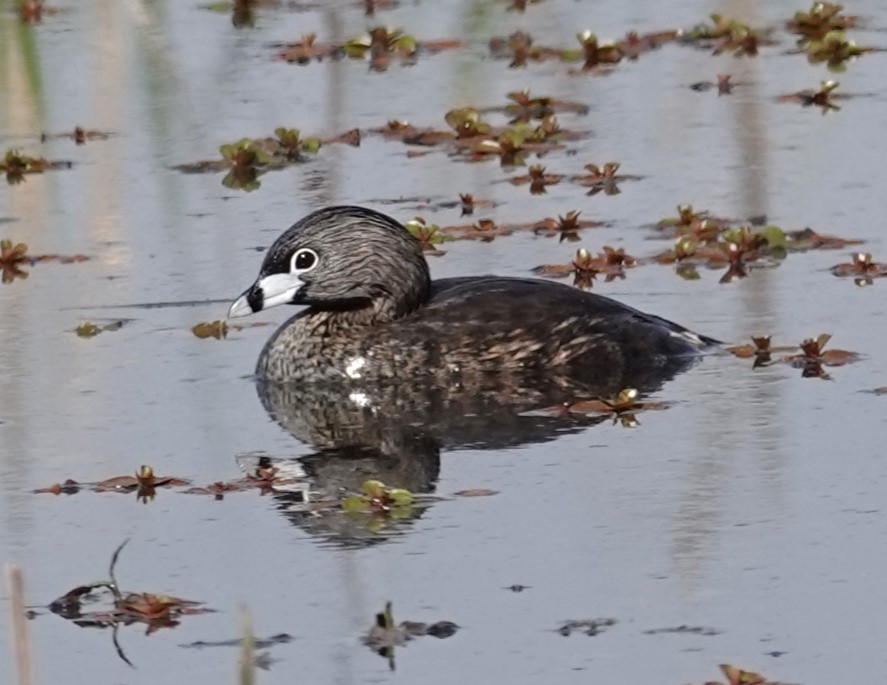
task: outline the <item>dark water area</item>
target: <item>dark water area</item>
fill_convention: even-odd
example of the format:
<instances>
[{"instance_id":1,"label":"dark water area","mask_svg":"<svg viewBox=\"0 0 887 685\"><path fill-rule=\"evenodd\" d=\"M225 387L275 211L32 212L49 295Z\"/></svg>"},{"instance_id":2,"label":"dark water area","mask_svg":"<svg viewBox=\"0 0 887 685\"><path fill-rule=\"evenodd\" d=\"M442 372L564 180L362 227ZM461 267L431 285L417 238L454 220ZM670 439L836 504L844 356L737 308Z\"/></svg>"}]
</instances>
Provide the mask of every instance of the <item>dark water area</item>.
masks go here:
<instances>
[{"instance_id":1,"label":"dark water area","mask_svg":"<svg viewBox=\"0 0 887 685\"><path fill-rule=\"evenodd\" d=\"M144 624L120 626L115 639L134 669L119 657L110 629L85 629L40 608L30 627L40 683L237 682L237 648L181 646L239 637L238 607L249 606L258 638L286 632L293 640L267 648L273 661L258 682L538 682L705 683L727 662L790 683L875 682L886 673L884 592L887 398L871 391L887 386L885 281L862 287L828 272L858 249L887 262L884 236L886 53L866 53L837 75L807 61L783 25L803 3L544 0L516 13L504 2L403 2L368 19L359 3L286 4L258 10L251 28L193 2L62 2L37 25L21 24L12 1L0 2L0 147L74 165L0 185L0 238L28 244L28 254L87 255L87 262L26 264L27 277L0 284L0 559L23 568L29 606L42 607L75 586L106 578L110 555L127 538L115 571L123 588L199 600L213 610L147 635ZM224 318L228 303L254 280L265 249L282 230L313 209L336 203L369 205L405 222L419 215L440 226L475 222L527 223L577 210L604 226L579 230L577 243L523 229L491 241L448 241L429 260L434 278L490 273L527 277L537 265L569 263L580 246L597 254L605 244L645 259L674 246L651 227L682 203L735 219L765 215L767 224L864 241L861 245L796 253L726 284L722 270L699 268L699 279L681 279L670 264L644 264L592 289L733 344L768 333L779 346L830 332L829 348L857 351L861 359L812 379L787 363L752 368L752 359L716 354L662 384L648 399L666 407L636 414L637 425L608 416L532 411L516 397L413 389L377 393L360 387L343 394L267 389L250 378L261 347L291 308L276 308L247 320L270 325L230 331L224 340L196 338L192 325ZM410 146L369 132L393 119L445 130L444 113L458 107L501 107L510 92L525 89L589 108L557 115L561 127L585 134L536 160L550 173L581 174L585 164L618 161L627 179L617 195L593 194L566 179L537 196L507 181L527 168L456 160L444 146ZM714 12L773 30L775 43L751 58L671 43L602 72L552 59L517 68L490 57L489 38L527 30L537 44L576 48L576 33L587 28L603 39L696 25ZM223 173L183 174L173 166L216 158L222 144L270 135L281 125L326 138L360 128L361 146L327 143L304 163L265 173L253 193L222 186ZM420 40L460 39L465 45L371 72L367 60L327 59L302 66L277 60L275 44L316 32L318 42L342 42L376 25L399 27ZM262 497L256 488L215 498L169 487L145 505L132 493L33 494L67 478L89 483L135 472L141 465L203 485L236 479L262 459L283 469L297 482ZM408 517L370 522L310 505L358 489L369 477L415 492L418 504ZM423 636L395 649L396 670L360 641L389 599L399 620L454 621L461 629L446 640ZM865 23L847 35L862 46L887 48L887 12L873 0L859 0L846 8ZM840 80L839 112L779 100L830 78ZM566 620L616 619L596 635L558 633ZM728 96L689 87L728 72L737 85ZM76 127L112 134L105 140L40 139ZM5 619L0 627L6 681L14 682L11 632ZM491 202L465 218L453 203L466 191ZM74 334L78 325L124 323L89 339ZM494 490L490 497L455 496L471 488ZM508 119L496 112L483 115L498 127Z\"/></svg>"}]
</instances>

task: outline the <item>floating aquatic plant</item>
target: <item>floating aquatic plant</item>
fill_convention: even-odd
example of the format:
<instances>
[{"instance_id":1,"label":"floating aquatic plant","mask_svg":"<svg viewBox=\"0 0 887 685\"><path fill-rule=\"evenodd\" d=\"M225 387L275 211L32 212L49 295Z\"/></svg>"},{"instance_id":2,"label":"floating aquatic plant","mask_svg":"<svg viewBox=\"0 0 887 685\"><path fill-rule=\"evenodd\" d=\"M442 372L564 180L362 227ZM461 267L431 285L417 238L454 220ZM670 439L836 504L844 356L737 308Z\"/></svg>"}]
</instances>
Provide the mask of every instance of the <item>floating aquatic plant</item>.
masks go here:
<instances>
[{"instance_id":1,"label":"floating aquatic plant","mask_svg":"<svg viewBox=\"0 0 887 685\"><path fill-rule=\"evenodd\" d=\"M138 499L145 503L153 500L157 488L169 488L186 486L192 482L188 479L175 476L157 476L151 467L142 465L134 476L114 476L98 482L81 482L71 479L32 491L38 494L76 494L82 491L130 493L135 492ZM239 479L228 481L217 481L206 486L192 487L181 492L185 494L211 495L217 499L222 499L226 493L258 489L264 493L280 489L289 491L293 485L302 481L283 472L278 467L261 465ZM338 507L338 501L328 503L329 508Z\"/></svg>"},{"instance_id":2,"label":"floating aquatic plant","mask_svg":"<svg viewBox=\"0 0 887 685\"><path fill-rule=\"evenodd\" d=\"M533 226L534 233L548 236L553 235L559 235L559 242L566 240L571 242L575 242L579 240L578 230L582 229L603 226L603 222L585 219L580 219L581 212L576 210L571 210L565 215L556 217L558 219L550 218L544 219Z\"/></svg>"},{"instance_id":3,"label":"floating aquatic plant","mask_svg":"<svg viewBox=\"0 0 887 685\"><path fill-rule=\"evenodd\" d=\"M404 57L412 57L417 52L417 39L399 29L394 29L383 27L371 28L366 34L347 40L343 46L346 56L362 59L370 52L383 53L395 53Z\"/></svg>"},{"instance_id":4,"label":"floating aquatic plant","mask_svg":"<svg viewBox=\"0 0 887 685\"><path fill-rule=\"evenodd\" d=\"M464 216L472 215L476 207L476 202L472 193L460 193L460 199L462 214Z\"/></svg>"},{"instance_id":5,"label":"floating aquatic plant","mask_svg":"<svg viewBox=\"0 0 887 685\"><path fill-rule=\"evenodd\" d=\"M0 173L5 173L7 181L11 186L23 182L25 175L42 173L48 170L71 168L73 163L69 162L49 161L42 158L30 157L15 149L9 149L0 160Z\"/></svg>"},{"instance_id":6,"label":"floating aquatic plant","mask_svg":"<svg viewBox=\"0 0 887 685\"><path fill-rule=\"evenodd\" d=\"M791 363L819 362L828 366L841 366L857 361L861 358L858 353L837 349L824 350L831 338L831 334L821 334L815 338L807 338L800 344L801 354L788 356L785 360Z\"/></svg>"},{"instance_id":7,"label":"floating aquatic plant","mask_svg":"<svg viewBox=\"0 0 887 685\"><path fill-rule=\"evenodd\" d=\"M695 279L699 277L694 267L701 266L716 269L727 267L721 279L722 284L747 275L747 266L754 262L756 266L774 266L780 260L785 258L787 241L784 231L777 226L766 226L761 228L747 227L719 228L713 237L702 240L691 233L680 236L671 249L655 256L654 260L661 264L674 264L684 268L678 272L681 277Z\"/></svg>"},{"instance_id":8,"label":"floating aquatic plant","mask_svg":"<svg viewBox=\"0 0 887 685\"><path fill-rule=\"evenodd\" d=\"M230 168L222 182L225 187L242 190L249 192L258 189L261 184L259 177L267 171L262 167L268 166L272 159L271 154L259 146L259 144L249 139L242 139L235 143L221 146L220 151L223 161Z\"/></svg>"},{"instance_id":9,"label":"floating aquatic plant","mask_svg":"<svg viewBox=\"0 0 887 685\"><path fill-rule=\"evenodd\" d=\"M454 238L443 233L438 225L434 224L428 224L422 217L418 217L405 223L405 226L417 240L425 253L435 256L441 256L446 253L436 247L438 245Z\"/></svg>"},{"instance_id":10,"label":"floating aquatic plant","mask_svg":"<svg viewBox=\"0 0 887 685\"><path fill-rule=\"evenodd\" d=\"M275 46L281 48L277 55L278 59L292 63L305 65L315 60L319 61L326 58L344 55L343 46L335 44L322 44L316 42L316 34L309 33L302 36L299 41Z\"/></svg>"},{"instance_id":11,"label":"floating aquatic plant","mask_svg":"<svg viewBox=\"0 0 887 685\"><path fill-rule=\"evenodd\" d=\"M148 635L162 628L176 627L184 616L212 612L200 602L167 595L144 592L124 592L115 578L115 566L126 541L115 550L112 557L107 580L75 587L53 601L46 607L49 611L82 627L114 629L114 642L118 654L128 665L133 666L116 640L116 630L121 626L140 624L146 626ZM96 610L87 610L87 601L98 601L101 590L110 594L110 605Z\"/></svg>"},{"instance_id":12,"label":"floating aquatic plant","mask_svg":"<svg viewBox=\"0 0 887 685\"><path fill-rule=\"evenodd\" d=\"M169 476L157 476L150 466L142 465L133 476L115 476L96 483L82 483L69 479L62 483L33 491L38 494L75 494L82 489L87 489L97 492L106 492L111 491L125 493L137 491L137 498L144 503L153 500L156 495L156 488L188 485L190 480Z\"/></svg>"},{"instance_id":13,"label":"floating aquatic plant","mask_svg":"<svg viewBox=\"0 0 887 685\"><path fill-rule=\"evenodd\" d=\"M253 328L264 327L272 324L269 322L253 322L245 324L230 324L224 320L218 320L210 322L200 322L192 327L191 331L195 337L202 339L211 339L221 340L227 337L230 330L238 331Z\"/></svg>"},{"instance_id":14,"label":"floating aquatic plant","mask_svg":"<svg viewBox=\"0 0 887 685\"><path fill-rule=\"evenodd\" d=\"M399 488L391 488L376 480L366 480L362 486L362 493L342 500L343 511L355 513L382 513L389 514L395 518L411 515L415 497L407 490Z\"/></svg>"},{"instance_id":15,"label":"floating aquatic plant","mask_svg":"<svg viewBox=\"0 0 887 685\"><path fill-rule=\"evenodd\" d=\"M704 92L716 88L719 96L731 94L734 88L740 84L733 82L731 74L718 74L716 82L706 81L697 82L690 85L690 88L698 92Z\"/></svg>"},{"instance_id":16,"label":"floating aquatic plant","mask_svg":"<svg viewBox=\"0 0 887 685\"><path fill-rule=\"evenodd\" d=\"M460 40L450 39L419 41L413 36L401 30L378 26L371 29L366 33L348 40L343 45L327 46L318 46L312 53L311 48L314 44L313 36L307 46L304 37L301 45L295 44L288 46L281 54L282 58L305 64L312 58L320 58L327 55L337 56L341 54L353 59L369 59L371 71L385 71L395 57L405 64L412 64L420 52L432 54L445 50L460 47L464 44ZM307 59L303 59L306 52L311 56Z\"/></svg>"},{"instance_id":17,"label":"floating aquatic plant","mask_svg":"<svg viewBox=\"0 0 887 685\"><path fill-rule=\"evenodd\" d=\"M771 342L771 336L767 335L763 336L751 336L752 344L746 344L728 347L725 349L738 358L753 358L753 368L757 368L769 365L773 362L772 355L781 352L788 352L797 349L795 346L773 346Z\"/></svg>"},{"instance_id":18,"label":"floating aquatic plant","mask_svg":"<svg viewBox=\"0 0 887 685\"><path fill-rule=\"evenodd\" d=\"M861 357L858 353L839 349L824 349L832 337L828 334L822 334L814 338L810 338L795 346L776 346L772 344L770 336L762 336L752 337L752 345L747 344L729 347L725 349L738 358L754 358L754 368L768 365L777 361L789 364L802 370L805 377L829 378L822 366L838 367L858 361ZM773 355L787 352L795 352L774 360Z\"/></svg>"},{"instance_id":19,"label":"floating aquatic plant","mask_svg":"<svg viewBox=\"0 0 887 685\"><path fill-rule=\"evenodd\" d=\"M716 14L710 14L711 24L700 23L679 37L682 42L699 46L708 49L712 49L714 54L720 54L724 52L732 52L736 57L747 56L756 56L761 46L772 45L776 42L770 37L771 31L767 29L753 29L748 25L735 19Z\"/></svg>"},{"instance_id":20,"label":"floating aquatic plant","mask_svg":"<svg viewBox=\"0 0 887 685\"><path fill-rule=\"evenodd\" d=\"M541 165L531 165L528 169L528 174L510 178L510 182L514 185L522 185L529 184L531 195L537 195L547 193L546 186L559 183L563 179L563 175L546 173L546 168Z\"/></svg>"},{"instance_id":21,"label":"floating aquatic plant","mask_svg":"<svg viewBox=\"0 0 887 685\"><path fill-rule=\"evenodd\" d=\"M113 332L119 330L128 322L124 320L116 320L106 324L98 324L91 322L86 322L77 326L74 331L77 336L83 338L92 338L104 332Z\"/></svg>"},{"instance_id":22,"label":"floating aquatic plant","mask_svg":"<svg viewBox=\"0 0 887 685\"><path fill-rule=\"evenodd\" d=\"M482 110L474 107L462 107L448 111L444 118L451 131L440 131L429 128L417 128L408 122L391 120L383 127L370 129L370 133L379 134L389 140L400 140L406 144L427 147L446 145L452 148L455 157L469 161L481 161L498 158L503 166L523 165L528 155L535 154L540 156L547 152L564 148L561 141L582 138L585 134L563 130L554 114L546 115L534 126L523 120L505 127L494 126L485 119ZM491 108L483 111L500 111L506 108ZM425 154L410 151L409 156Z\"/></svg>"},{"instance_id":23,"label":"floating aquatic plant","mask_svg":"<svg viewBox=\"0 0 887 685\"><path fill-rule=\"evenodd\" d=\"M448 111L445 116L445 121L454 132L458 139L464 139L485 136L490 133L491 127L489 124L483 121L481 113L477 109L470 107L464 107Z\"/></svg>"},{"instance_id":24,"label":"floating aquatic plant","mask_svg":"<svg viewBox=\"0 0 887 685\"><path fill-rule=\"evenodd\" d=\"M595 195L602 192L607 195L615 195L620 194L619 183L623 181L640 180L641 176L622 174L618 173L621 165L617 162L608 162L601 166L594 164L588 164L583 168L589 173L570 177L572 181L590 189L588 195Z\"/></svg>"},{"instance_id":25,"label":"floating aquatic plant","mask_svg":"<svg viewBox=\"0 0 887 685\"><path fill-rule=\"evenodd\" d=\"M556 631L566 637L578 632L588 636L597 636L607 628L611 627L617 623L616 619L610 618L597 618L595 619L569 620L563 623Z\"/></svg>"},{"instance_id":26,"label":"floating aquatic plant","mask_svg":"<svg viewBox=\"0 0 887 685\"><path fill-rule=\"evenodd\" d=\"M836 276L841 277L853 277L855 284L861 286L873 284L873 279L880 278L887 276L887 263L881 263L873 261L872 254L860 252L852 254L852 260L848 263L841 263L831 267L830 271Z\"/></svg>"},{"instance_id":27,"label":"floating aquatic plant","mask_svg":"<svg viewBox=\"0 0 887 685\"><path fill-rule=\"evenodd\" d=\"M490 242L497 237L509 235L520 228L526 228L526 226L516 225L499 225L494 220L488 219L480 219L472 224L447 226L441 229L442 232L453 239L462 240L479 240L483 242Z\"/></svg>"},{"instance_id":28,"label":"floating aquatic plant","mask_svg":"<svg viewBox=\"0 0 887 685\"><path fill-rule=\"evenodd\" d=\"M704 685L787 685L784 683L780 683L772 681L757 673L740 669L728 664L721 664L719 668L727 679L727 684L714 681L709 681Z\"/></svg>"},{"instance_id":29,"label":"floating aquatic plant","mask_svg":"<svg viewBox=\"0 0 887 685\"><path fill-rule=\"evenodd\" d=\"M531 96L529 90L509 92L507 97L511 102L500 109L510 118L510 123L528 123L532 120L543 120L558 112L568 112L583 115L588 113L588 106L581 103L563 101L549 96L537 97Z\"/></svg>"},{"instance_id":30,"label":"floating aquatic plant","mask_svg":"<svg viewBox=\"0 0 887 685\"><path fill-rule=\"evenodd\" d=\"M585 248L579 248L573 260L567 264L559 265L543 265L533 268L534 272L545 277L558 278L574 275L574 285L582 289L592 288L595 278L600 274L604 274L605 282L625 278L625 269L634 267L639 263L635 258L625 253L624 249L605 246L602 254L594 255Z\"/></svg>"},{"instance_id":31,"label":"floating aquatic plant","mask_svg":"<svg viewBox=\"0 0 887 685\"><path fill-rule=\"evenodd\" d=\"M360 144L360 133L356 129L329 139L322 139L318 137L304 137L298 129L280 127L275 130L275 137L253 139L243 138L234 143L222 145L220 149L221 159L175 165L174 169L187 173L206 173L228 170L222 182L226 187L251 191L260 187L259 177L270 170L280 169L289 165L305 162L308 154L316 154L324 143L343 143L356 146Z\"/></svg>"},{"instance_id":32,"label":"floating aquatic plant","mask_svg":"<svg viewBox=\"0 0 887 685\"><path fill-rule=\"evenodd\" d=\"M701 242L707 242L715 239L728 228L741 222L723 217L717 216L706 210L697 210L690 204L682 204L677 206L678 216L662 218L654 225L662 236L674 238L691 237ZM765 219L749 218L748 222L754 224L764 223Z\"/></svg>"},{"instance_id":33,"label":"floating aquatic plant","mask_svg":"<svg viewBox=\"0 0 887 685\"><path fill-rule=\"evenodd\" d=\"M316 137L306 138L302 138L299 129L288 129L281 127L274 130L280 150L289 161L296 162L304 160L304 153L316 154L319 150L322 144L321 140Z\"/></svg>"},{"instance_id":34,"label":"floating aquatic plant","mask_svg":"<svg viewBox=\"0 0 887 685\"><path fill-rule=\"evenodd\" d=\"M602 65L614 65L621 61L623 57L622 53L618 46L612 41L599 42L597 36L590 31L586 30L576 35L581 46L583 63L582 69L589 70Z\"/></svg>"},{"instance_id":35,"label":"floating aquatic plant","mask_svg":"<svg viewBox=\"0 0 887 685\"><path fill-rule=\"evenodd\" d=\"M747 267L762 267L775 266L790 253L818 249L831 249L856 244L861 241L820 234L809 228L795 231L785 231L778 226L766 225L766 217L754 217L747 219L753 225L737 225L737 221L713 216L708 211L696 211L690 204L678 206L678 216L661 220L655 225L659 232L675 238L674 246L669 250L654 256L652 260L662 264L674 264L679 275L684 278L699 279L698 266L715 269L727 267L722 283L747 276Z\"/></svg>"},{"instance_id":36,"label":"floating aquatic plant","mask_svg":"<svg viewBox=\"0 0 887 685\"><path fill-rule=\"evenodd\" d=\"M809 228L806 228L801 230L793 231L786 233L788 251L796 252L814 249L839 249L848 246L862 244L864 241L857 239L847 239L835 236L825 234L821 234Z\"/></svg>"},{"instance_id":37,"label":"floating aquatic plant","mask_svg":"<svg viewBox=\"0 0 887 685\"><path fill-rule=\"evenodd\" d=\"M431 624L421 622L409 621L401 622L398 626L393 616L392 602L388 601L382 612L376 614L374 623L363 640L366 645L388 660L390 670L395 670L395 647L404 646L407 642L415 637L432 636L442 639L450 637L457 632L460 626L450 621L441 621Z\"/></svg>"},{"instance_id":38,"label":"floating aquatic plant","mask_svg":"<svg viewBox=\"0 0 887 685\"><path fill-rule=\"evenodd\" d=\"M10 283L19 278L24 279L28 277L28 273L20 267L31 264L31 260L27 255L27 245L22 243L14 244L9 240L2 240L0 243L0 271L3 283Z\"/></svg>"},{"instance_id":39,"label":"floating aquatic plant","mask_svg":"<svg viewBox=\"0 0 887 685\"><path fill-rule=\"evenodd\" d=\"M489 43L489 48L494 59L510 59L509 68L525 67L529 61L540 61L556 57L560 54L556 49L534 45L534 39L527 33L520 30L506 37L493 37Z\"/></svg>"},{"instance_id":40,"label":"floating aquatic plant","mask_svg":"<svg viewBox=\"0 0 887 685\"><path fill-rule=\"evenodd\" d=\"M45 15L54 15L60 13L62 9L52 6L45 5L45 0L20 0L18 13L21 21L27 23L40 23Z\"/></svg>"},{"instance_id":41,"label":"floating aquatic plant","mask_svg":"<svg viewBox=\"0 0 887 685\"><path fill-rule=\"evenodd\" d=\"M540 3L544 0L503 0L508 3L507 11L516 11L522 13L524 13L529 5L535 5Z\"/></svg>"},{"instance_id":42,"label":"floating aquatic plant","mask_svg":"<svg viewBox=\"0 0 887 685\"><path fill-rule=\"evenodd\" d=\"M213 338L219 340L225 338L228 332L228 325L226 321L222 320L217 320L212 322L201 322L192 327L192 333L197 337L202 339Z\"/></svg>"},{"instance_id":43,"label":"floating aquatic plant","mask_svg":"<svg viewBox=\"0 0 887 685\"><path fill-rule=\"evenodd\" d=\"M815 90L809 89L781 97L779 101L788 102L799 102L802 106L807 107L815 106L821 108L823 114L831 110L839 111L841 108L833 101L842 97L841 95L835 95L834 90L840 86L839 82L833 80L821 81L821 86L819 90Z\"/></svg>"},{"instance_id":44,"label":"floating aquatic plant","mask_svg":"<svg viewBox=\"0 0 887 685\"><path fill-rule=\"evenodd\" d=\"M615 416L633 416L640 411L661 410L668 406L663 402L643 401L638 390L634 388L624 388L616 396L607 398L599 398L577 402L567 406L567 412L585 414L596 413L607 414ZM626 427L634 427L638 423L634 421L629 423Z\"/></svg>"},{"instance_id":45,"label":"floating aquatic plant","mask_svg":"<svg viewBox=\"0 0 887 685\"><path fill-rule=\"evenodd\" d=\"M0 271L3 283L10 283L17 279L26 279L29 273L23 270L23 266L32 266L37 263L51 261L67 264L85 261L90 258L85 255L78 254L69 256L54 254L32 256L27 253L28 247L23 243L13 243L12 240L0 240Z\"/></svg>"},{"instance_id":46,"label":"floating aquatic plant","mask_svg":"<svg viewBox=\"0 0 887 685\"><path fill-rule=\"evenodd\" d=\"M829 31L821 39L810 41L806 47L808 62L815 64L825 63L829 71L840 72L846 71L847 64L867 52L873 52L875 48L861 47L853 41L848 39L842 31Z\"/></svg>"},{"instance_id":47,"label":"floating aquatic plant","mask_svg":"<svg viewBox=\"0 0 887 685\"><path fill-rule=\"evenodd\" d=\"M74 141L78 145L82 145L89 141L107 140L113 133L93 130L87 130L80 126L76 126L73 131L65 132L54 134L42 133L40 137L42 143L51 139L67 138Z\"/></svg>"},{"instance_id":48,"label":"floating aquatic plant","mask_svg":"<svg viewBox=\"0 0 887 685\"><path fill-rule=\"evenodd\" d=\"M804 47L810 42L821 41L827 33L834 31L842 31L859 26L859 17L842 14L844 8L843 5L826 2L815 2L807 12L800 11L796 12L793 18L786 23L787 30L800 36L798 43L799 47Z\"/></svg>"}]
</instances>

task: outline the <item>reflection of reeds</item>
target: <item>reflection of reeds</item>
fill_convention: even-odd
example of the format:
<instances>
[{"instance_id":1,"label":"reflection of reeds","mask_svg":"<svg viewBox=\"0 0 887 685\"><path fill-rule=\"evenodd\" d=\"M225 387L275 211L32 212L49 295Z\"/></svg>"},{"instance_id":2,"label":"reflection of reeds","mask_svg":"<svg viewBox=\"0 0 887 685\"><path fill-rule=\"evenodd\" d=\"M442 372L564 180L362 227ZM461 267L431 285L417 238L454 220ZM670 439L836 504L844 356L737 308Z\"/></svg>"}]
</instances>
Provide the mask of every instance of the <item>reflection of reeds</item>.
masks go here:
<instances>
[{"instance_id":1,"label":"reflection of reeds","mask_svg":"<svg viewBox=\"0 0 887 685\"><path fill-rule=\"evenodd\" d=\"M34 685L35 681L32 653L32 647L28 631L27 621L25 613L24 588L23 574L20 568L7 563L6 569L7 587L10 598L11 620L13 638L18 677L17 681L18 685Z\"/></svg>"},{"instance_id":2,"label":"reflection of reeds","mask_svg":"<svg viewBox=\"0 0 887 685\"><path fill-rule=\"evenodd\" d=\"M253 632L251 615L248 609L244 606L240 610L241 622L241 631L242 635L241 642L239 685L254 685L256 672L255 653L255 640Z\"/></svg>"}]
</instances>

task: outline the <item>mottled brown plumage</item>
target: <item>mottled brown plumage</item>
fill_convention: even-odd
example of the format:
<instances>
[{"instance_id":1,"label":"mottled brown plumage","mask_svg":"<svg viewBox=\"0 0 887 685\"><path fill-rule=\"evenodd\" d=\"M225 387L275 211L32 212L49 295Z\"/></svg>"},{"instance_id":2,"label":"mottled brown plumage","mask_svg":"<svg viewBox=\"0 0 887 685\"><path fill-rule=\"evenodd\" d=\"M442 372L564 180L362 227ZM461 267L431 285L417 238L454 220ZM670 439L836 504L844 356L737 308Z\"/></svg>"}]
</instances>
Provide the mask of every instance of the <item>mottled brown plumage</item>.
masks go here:
<instances>
[{"instance_id":1,"label":"mottled brown plumage","mask_svg":"<svg viewBox=\"0 0 887 685\"><path fill-rule=\"evenodd\" d=\"M268 381L373 380L430 377L438 382L463 383L471 376L542 374L580 379L583 384L606 387L643 386L644 375L651 373L660 381L667 369L674 373L692 363L699 350L715 342L656 316L645 314L608 298L549 281L488 276L431 281L419 243L401 225L383 214L356 207L333 207L310 214L288 230L268 249L258 281L230 308L232 317L284 302L308 307L282 325L267 343L257 365L257 376Z\"/></svg>"}]
</instances>

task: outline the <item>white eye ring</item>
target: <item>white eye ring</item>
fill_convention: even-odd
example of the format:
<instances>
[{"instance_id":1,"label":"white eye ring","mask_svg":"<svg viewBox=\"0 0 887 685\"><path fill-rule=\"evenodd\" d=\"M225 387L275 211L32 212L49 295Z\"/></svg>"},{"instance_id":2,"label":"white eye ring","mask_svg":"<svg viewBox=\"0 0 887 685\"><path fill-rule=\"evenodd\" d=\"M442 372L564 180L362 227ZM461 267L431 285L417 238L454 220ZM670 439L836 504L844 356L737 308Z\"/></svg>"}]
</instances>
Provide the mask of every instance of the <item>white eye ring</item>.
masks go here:
<instances>
[{"instance_id":1,"label":"white eye ring","mask_svg":"<svg viewBox=\"0 0 887 685\"><path fill-rule=\"evenodd\" d=\"M316 252L308 248L303 248L296 251L291 258L291 273L300 274L311 270L317 265L319 258Z\"/></svg>"}]
</instances>

